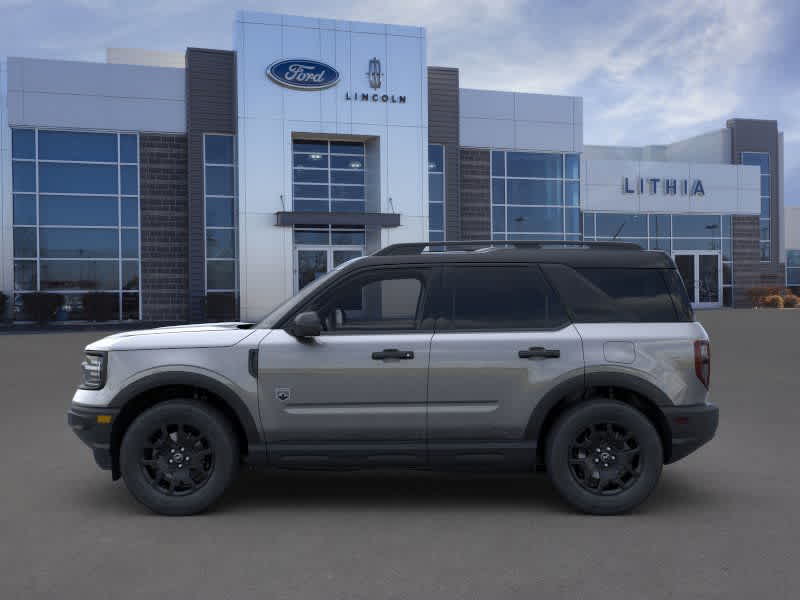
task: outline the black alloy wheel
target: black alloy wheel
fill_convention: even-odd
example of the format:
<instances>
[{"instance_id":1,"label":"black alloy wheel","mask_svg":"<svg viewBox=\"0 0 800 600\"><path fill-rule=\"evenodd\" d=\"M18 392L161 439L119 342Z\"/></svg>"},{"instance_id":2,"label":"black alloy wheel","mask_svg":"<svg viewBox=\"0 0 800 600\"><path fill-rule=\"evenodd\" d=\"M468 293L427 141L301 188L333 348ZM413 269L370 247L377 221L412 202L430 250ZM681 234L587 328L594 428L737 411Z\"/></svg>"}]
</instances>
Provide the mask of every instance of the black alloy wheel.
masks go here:
<instances>
[{"instance_id":1,"label":"black alloy wheel","mask_svg":"<svg viewBox=\"0 0 800 600\"><path fill-rule=\"evenodd\" d=\"M139 462L147 479L156 490L168 495L184 495L189 494L206 484L214 469L214 453L206 434L190 424L180 423L163 424L150 435L142 449L142 454Z\"/></svg>"},{"instance_id":2,"label":"black alloy wheel","mask_svg":"<svg viewBox=\"0 0 800 600\"><path fill-rule=\"evenodd\" d=\"M618 494L634 485L641 473L640 449L634 435L621 425L614 423L595 423L580 432L569 449L569 465L573 476L584 489L592 493L602 495L611 495Z\"/></svg>"}]
</instances>

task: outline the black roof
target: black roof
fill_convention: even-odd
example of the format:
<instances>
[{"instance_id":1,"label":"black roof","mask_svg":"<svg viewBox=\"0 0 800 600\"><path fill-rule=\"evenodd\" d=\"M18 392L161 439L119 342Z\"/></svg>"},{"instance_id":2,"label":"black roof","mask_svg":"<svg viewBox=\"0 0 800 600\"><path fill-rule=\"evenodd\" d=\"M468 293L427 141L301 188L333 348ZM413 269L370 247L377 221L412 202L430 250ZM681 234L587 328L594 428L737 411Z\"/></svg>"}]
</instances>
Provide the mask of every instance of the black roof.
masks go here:
<instances>
[{"instance_id":1,"label":"black roof","mask_svg":"<svg viewBox=\"0 0 800 600\"><path fill-rule=\"evenodd\" d=\"M664 252L643 250L636 244L620 242L565 242L561 241L539 242L470 241L458 242L399 244L388 246L355 263L358 267L376 265L478 263L550 263L563 264L576 267L667 268L675 267L672 261Z\"/></svg>"}]
</instances>

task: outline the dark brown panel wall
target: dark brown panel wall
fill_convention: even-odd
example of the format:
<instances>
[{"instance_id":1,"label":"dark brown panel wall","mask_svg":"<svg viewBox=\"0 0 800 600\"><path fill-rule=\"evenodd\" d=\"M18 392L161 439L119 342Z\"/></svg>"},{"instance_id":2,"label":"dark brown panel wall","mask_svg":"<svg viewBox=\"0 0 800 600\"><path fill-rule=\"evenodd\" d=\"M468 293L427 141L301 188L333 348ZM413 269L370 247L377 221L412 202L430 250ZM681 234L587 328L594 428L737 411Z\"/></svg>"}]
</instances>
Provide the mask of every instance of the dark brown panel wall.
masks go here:
<instances>
[{"instance_id":1,"label":"dark brown panel wall","mask_svg":"<svg viewBox=\"0 0 800 600\"><path fill-rule=\"evenodd\" d=\"M761 286L760 268L759 231L759 216L733 216L732 226L733 274L734 281L733 292L733 305L737 308L743 308L751 305L747 292L750 288Z\"/></svg>"},{"instance_id":2,"label":"dark brown panel wall","mask_svg":"<svg viewBox=\"0 0 800 600\"><path fill-rule=\"evenodd\" d=\"M445 152L445 222L446 240L461 240L460 174L459 129L459 72L457 68L435 67L428 67L428 101L429 143L434 144L443 144Z\"/></svg>"},{"instance_id":3,"label":"dark brown panel wall","mask_svg":"<svg viewBox=\"0 0 800 600\"><path fill-rule=\"evenodd\" d=\"M461 219L462 239L467 240L479 239L483 240L490 239L491 220L490 191L490 154L489 150L463 149L460 151L461 187Z\"/></svg>"},{"instance_id":4,"label":"dark brown panel wall","mask_svg":"<svg viewBox=\"0 0 800 600\"><path fill-rule=\"evenodd\" d=\"M189 299L189 319L194 322L206 320L205 299L205 260L203 162L203 133L235 134L237 118L236 79L236 56L234 52L228 51L188 48L186 55L186 101L188 152L188 211L189 233L188 277Z\"/></svg>"}]
</instances>

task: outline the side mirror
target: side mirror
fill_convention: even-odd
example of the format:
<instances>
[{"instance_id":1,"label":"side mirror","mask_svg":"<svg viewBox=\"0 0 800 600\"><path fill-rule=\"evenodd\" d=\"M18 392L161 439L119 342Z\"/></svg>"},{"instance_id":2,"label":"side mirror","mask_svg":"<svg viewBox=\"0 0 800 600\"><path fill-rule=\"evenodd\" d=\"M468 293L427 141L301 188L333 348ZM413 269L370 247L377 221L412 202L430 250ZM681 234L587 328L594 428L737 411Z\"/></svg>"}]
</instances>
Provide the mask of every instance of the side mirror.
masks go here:
<instances>
[{"instance_id":1,"label":"side mirror","mask_svg":"<svg viewBox=\"0 0 800 600\"><path fill-rule=\"evenodd\" d=\"M302 338L315 337L320 335L322 331L322 325L319 316L315 311L299 313L295 318L290 333L297 338Z\"/></svg>"}]
</instances>

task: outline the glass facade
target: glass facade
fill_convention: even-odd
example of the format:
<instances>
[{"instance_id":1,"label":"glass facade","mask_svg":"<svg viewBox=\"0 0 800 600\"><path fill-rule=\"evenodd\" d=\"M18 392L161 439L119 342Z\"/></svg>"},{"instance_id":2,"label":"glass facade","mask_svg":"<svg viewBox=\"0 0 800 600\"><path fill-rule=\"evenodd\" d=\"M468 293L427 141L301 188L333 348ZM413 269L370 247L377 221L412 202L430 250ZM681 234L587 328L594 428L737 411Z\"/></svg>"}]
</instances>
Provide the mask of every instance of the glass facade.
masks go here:
<instances>
[{"instance_id":1,"label":"glass facade","mask_svg":"<svg viewBox=\"0 0 800 600\"><path fill-rule=\"evenodd\" d=\"M233 306L238 290L237 245L237 214L236 149L235 136L224 134L204 134L204 145L206 272L206 289L209 305L218 306Z\"/></svg>"},{"instance_id":2,"label":"glass facade","mask_svg":"<svg viewBox=\"0 0 800 600\"><path fill-rule=\"evenodd\" d=\"M787 287L800 287L800 250L795 249L787 250L786 269L786 279Z\"/></svg>"},{"instance_id":3,"label":"glass facade","mask_svg":"<svg viewBox=\"0 0 800 600\"><path fill-rule=\"evenodd\" d=\"M84 320L94 318L89 305L97 307L99 298L109 319L140 319L139 179L138 134L24 129L12 129L12 175L13 207L14 303L15 319L27 319L25 294L38 291L57 293L62 301L55 315L56 320Z\"/></svg>"},{"instance_id":4,"label":"glass facade","mask_svg":"<svg viewBox=\"0 0 800 600\"><path fill-rule=\"evenodd\" d=\"M640 245L643 249L660 250L669 254L687 251L717 251L721 255L723 304L730 307L732 300L732 286L734 281L732 247L732 217L728 215L700 214L649 214L585 212L583 216L583 231L584 239L605 241L614 240L632 242Z\"/></svg>"},{"instance_id":5,"label":"glass facade","mask_svg":"<svg viewBox=\"0 0 800 600\"><path fill-rule=\"evenodd\" d=\"M364 227L352 226L310 226L297 225L293 232L295 251L295 290L297 291L320 276L337 267L348 260L363 255L366 242L366 233Z\"/></svg>"},{"instance_id":6,"label":"glass facade","mask_svg":"<svg viewBox=\"0 0 800 600\"><path fill-rule=\"evenodd\" d=\"M746 165L759 166L761 174L761 199L760 228L760 258L762 262L769 262L771 259L771 244L770 225L771 209L770 205L771 195L770 166L770 155L766 152L741 152L741 164Z\"/></svg>"},{"instance_id":7,"label":"glass facade","mask_svg":"<svg viewBox=\"0 0 800 600\"><path fill-rule=\"evenodd\" d=\"M444 146L440 144L430 144L428 148L429 194L429 241L444 241L445 237L444 210L445 190L444 165Z\"/></svg>"},{"instance_id":8,"label":"glass facade","mask_svg":"<svg viewBox=\"0 0 800 600\"><path fill-rule=\"evenodd\" d=\"M363 142L315 140L304 140L294 139L293 144L293 210L299 211L346 212L365 212L365 147Z\"/></svg>"},{"instance_id":9,"label":"glass facade","mask_svg":"<svg viewBox=\"0 0 800 600\"><path fill-rule=\"evenodd\" d=\"M521 152L494 150L491 154L491 224L492 238L499 240L524 240L551 239L580 240L580 160L578 154Z\"/></svg>"}]
</instances>

